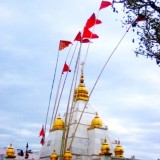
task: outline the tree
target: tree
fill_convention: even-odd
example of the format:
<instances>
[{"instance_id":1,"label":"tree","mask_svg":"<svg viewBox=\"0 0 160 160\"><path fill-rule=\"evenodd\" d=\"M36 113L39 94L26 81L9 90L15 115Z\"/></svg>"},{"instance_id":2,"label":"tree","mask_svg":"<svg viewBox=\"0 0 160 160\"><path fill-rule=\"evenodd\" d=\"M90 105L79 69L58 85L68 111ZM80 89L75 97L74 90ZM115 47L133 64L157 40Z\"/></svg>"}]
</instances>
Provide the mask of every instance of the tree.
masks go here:
<instances>
[{"instance_id":1,"label":"tree","mask_svg":"<svg viewBox=\"0 0 160 160\"><path fill-rule=\"evenodd\" d=\"M160 1L158 0L113 0L113 10L114 12L118 12L118 10L116 8L116 4L123 4L123 12L125 13L124 20L123 24L128 24L128 23L132 24L132 27L136 27L138 38L139 47L135 49L136 56L141 55L152 58L156 60L157 64L160 64ZM137 18L142 18L140 19L145 21L139 23Z\"/></svg>"}]
</instances>

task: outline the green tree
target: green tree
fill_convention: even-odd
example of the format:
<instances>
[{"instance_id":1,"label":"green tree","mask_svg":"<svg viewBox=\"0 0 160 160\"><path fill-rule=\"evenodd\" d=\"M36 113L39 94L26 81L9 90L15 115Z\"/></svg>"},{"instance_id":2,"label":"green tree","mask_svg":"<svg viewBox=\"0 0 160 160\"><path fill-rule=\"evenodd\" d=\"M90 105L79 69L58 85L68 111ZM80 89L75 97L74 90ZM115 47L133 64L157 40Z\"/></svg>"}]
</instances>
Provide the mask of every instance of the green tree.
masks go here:
<instances>
[{"instance_id":1,"label":"green tree","mask_svg":"<svg viewBox=\"0 0 160 160\"><path fill-rule=\"evenodd\" d=\"M113 10L114 12L118 12L120 10L116 9L121 7L118 7L118 4L123 4L123 9L122 9L125 14L123 23L126 24L131 23L133 27L137 27L137 31L139 47L135 49L136 56L137 55L141 55L155 59L156 59L157 64L160 64L160 0L113 0ZM141 17L144 18L145 21L144 21L140 23L135 21L137 17Z\"/></svg>"}]
</instances>

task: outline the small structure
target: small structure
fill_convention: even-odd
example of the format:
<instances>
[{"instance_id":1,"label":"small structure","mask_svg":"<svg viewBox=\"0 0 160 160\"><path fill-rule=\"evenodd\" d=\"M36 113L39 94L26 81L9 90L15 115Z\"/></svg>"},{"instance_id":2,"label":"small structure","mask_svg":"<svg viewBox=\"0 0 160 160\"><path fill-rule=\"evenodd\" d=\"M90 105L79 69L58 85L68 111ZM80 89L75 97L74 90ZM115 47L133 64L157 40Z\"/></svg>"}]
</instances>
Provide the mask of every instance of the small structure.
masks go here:
<instances>
[{"instance_id":1,"label":"small structure","mask_svg":"<svg viewBox=\"0 0 160 160\"><path fill-rule=\"evenodd\" d=\"M63 121L61 117L60 116L59 114L56 120L55 119L52 129L50 131L60 130L64 130L64 126L65 126Z\"/></svg>"},{"instance_id":2,"label":"small structure","mask_svg":"<svg viewBox=\"0 0 160 160\"><path fill-rule=\"evenodd\" d=\"M72 155L70 151L69 150L68 148L67 150L64 154L63 156L63 160L72 160Z\"/></svg>"},{"instance_id":3,"label":"small structure","mask_svg":"<svg viewBox=\"0 0 160 160\"><path fill-rule=\"evenodd\" d=\"M122 146L120 144L120 140L114 150L115 156L115 157L120 158L124 157L123 154L124 154L124 150Z\"/></svg>"},{"instance_id":4,"label":"small structure","mask_svg":"<svg viewBox=\"0 0 160 160\"><path fill-rule=\"evenodd\" d=\"M56 154L55 150L54 150L50 157L50 160L57 160L58 159L58 155Z\"/></svg>"},{"instance_id":5,"label":"small structure","mask_svg":"<svg viewBox=\"0 0 160 160\"><path fill-rule=\"evenodd\" d=\"M102 145L101 149L101 153L99 154L100 156L103 155L111 156L113 154L111 153L110 152L110 148L106 140L106 139L105 137L104 142Z\"/></svg>"},{"instance_id":6,"label":"small structure","mask_svg":"<svg viewBox=\"0 0 160 160\"><path fill-rule=\"evenodd\" d=\"M16 158L14 149L11 143L10 145L7 149L6 151L6 155L5 158L9 160L14 160Z\"/></svg>"}]
</instances>

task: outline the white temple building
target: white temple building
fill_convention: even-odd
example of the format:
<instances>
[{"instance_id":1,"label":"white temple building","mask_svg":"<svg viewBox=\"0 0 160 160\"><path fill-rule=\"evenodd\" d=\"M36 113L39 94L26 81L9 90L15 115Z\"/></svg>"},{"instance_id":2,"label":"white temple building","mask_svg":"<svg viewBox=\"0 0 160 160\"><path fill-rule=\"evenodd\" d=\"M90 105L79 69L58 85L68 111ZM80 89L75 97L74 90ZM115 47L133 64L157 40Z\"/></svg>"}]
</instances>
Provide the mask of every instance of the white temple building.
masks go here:
<instances>
[{"instance_id":1,"label":"white temple building","mask_svg":"<svg viewBox=\"0 0 160 160\"><path fill-rule=\"evenodd\" d=\"M127 159L131 158L124 158L124 150L120 144L121 143L113 144L111 143L108 133L108 129L96 112L89 103L88 89L85 87L84 80L83 71L82 69L80 80L78 87L74 90L73 104L69 112L65 114L62 120L60 116L55 120L44 145L42 146L39 159L46 160L50 160L48 159L54 160L58 159L67 160L96 160ZM66 125L65 123L66 120Z\"/></svg>"}]
</instances>

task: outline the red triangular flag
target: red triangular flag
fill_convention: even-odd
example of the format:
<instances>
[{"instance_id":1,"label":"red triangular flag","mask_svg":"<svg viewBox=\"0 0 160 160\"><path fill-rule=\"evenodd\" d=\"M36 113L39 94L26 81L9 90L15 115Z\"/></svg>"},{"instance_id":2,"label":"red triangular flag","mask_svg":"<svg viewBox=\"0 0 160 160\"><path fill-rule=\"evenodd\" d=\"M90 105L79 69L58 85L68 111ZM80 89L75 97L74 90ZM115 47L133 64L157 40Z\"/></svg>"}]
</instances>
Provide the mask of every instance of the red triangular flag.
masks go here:
<instances>
[{"instance_id":1,"label":"red triangular flag","mask_svg":"<svg viewBox=\"0 0 160 160\"><path fill-rule=\"evenodd\" d=\"M71 72L70 68L69 67L66 63L65 61L65 63L62 71L62 75L64 72L69 72L67 71Z\"/></svg>"},{"instance_id":2,"label":"red triangular flag","mask_svg":"<svg viewBox=\"0 0 160 160\"><path fill-rule=\"evenodd\" d=\"M82 39L81 34L81 32L79 32L75 38L74 41L78 41L82 43L89 43L91 41L88 39Z\"/></svg>"},{"instance_id":3,"label":"red triangular flag","mask_svg":"<svg viewBox=\"0 0 160 160\"><path fill-rule=\"evenodd\" d=\"M141 14L139 14L135 21L132 23L132 27L136 27L138 22L146 20L146 16Z\"/></svg>"},{"instance_id":4,"label":"red triangular flag","mask_svg":"<svg viewBox=\"0 0 160 160\"><path fill-rule=\"evenodd\" d=\"M44 145L45 141L44 135L41 139L40 143L43 145Z\"/></svg>"},{"instance_id":5,"label":"red triangular flag","mask_svg":"<svg viewBox=\"0 0 160 160\"><path fill-rule=\"evenodd\" d=\"M137 22L146 20L146 16L141 14L140 13L135 21Z\"/></svg>"},{"instance_id":6,"label":"red triangular flag","mask_svg":"<svg viewBox=\"0 0 160 160\"><path fill-rule=\"evenodd\" d=\"M81 37L86 38L91 38L91 39L95 38L99 38L99 36L98 35L91 32L88 28L84 27L83 36Z\"/></svg>"},{"instance_id":7,"label":"red triangular flag","mask_svg":"<svg viewBox=\"0 0 160 160\"><path fill-rule=\"evenodd\" d=\"M109 6L113 4L112 3L108 1L102 1L99 9L100 10Z\"/></svg>"},{"instance_id":8,"label":"red triangular flag","mask_svg":"<svg viewBox=\"0 0 160 160\"><path fill-rule=\"evenodd\" d=\"M102 22L100 20L96 19L96 17L94 13L93 13L89 19L87 21L85 26L86 28L90 28L97 24L101 24Z\"/></svg>"},{"instance_id":9,"label":"red triangular flag","mask_svg":"<svg viewBox=\"0 0 160 160\"><path fill-rule=\"evenodd\" d=\"M69 44L72 44L72 42L64 40L60 40L59 47L59 51L60 51L69 46Z\"/></svg>"},{"instance_id":10,"label":"red triangular flag","mask_svg":"<svg viewBox=\"0 0 160 160\"><path fill-rule=\"evenodd\" d=\"M43 125L41 130L39 134L39 136L45 136L44 125Z\"/></svg>"},{"instance_id":11,"label":"red triangular flag","mask_svg":"<svg viewBox=\"0 0 160 160\"><path fill-rule=\"evenodd\" d=\"M74 40L75 41L81 41L81 32L79 32L76 36Z\"/></svg>"},{"instance_id":12,"label":"red triangular flag","mask_svg":"<svg viewBox=\"0 0 160 160\"><path fill-rule=\"evenodd\" d=\"M81 43L89 43L91 41L88 39L82 39Z\"/></svg>"}]
</instances>

